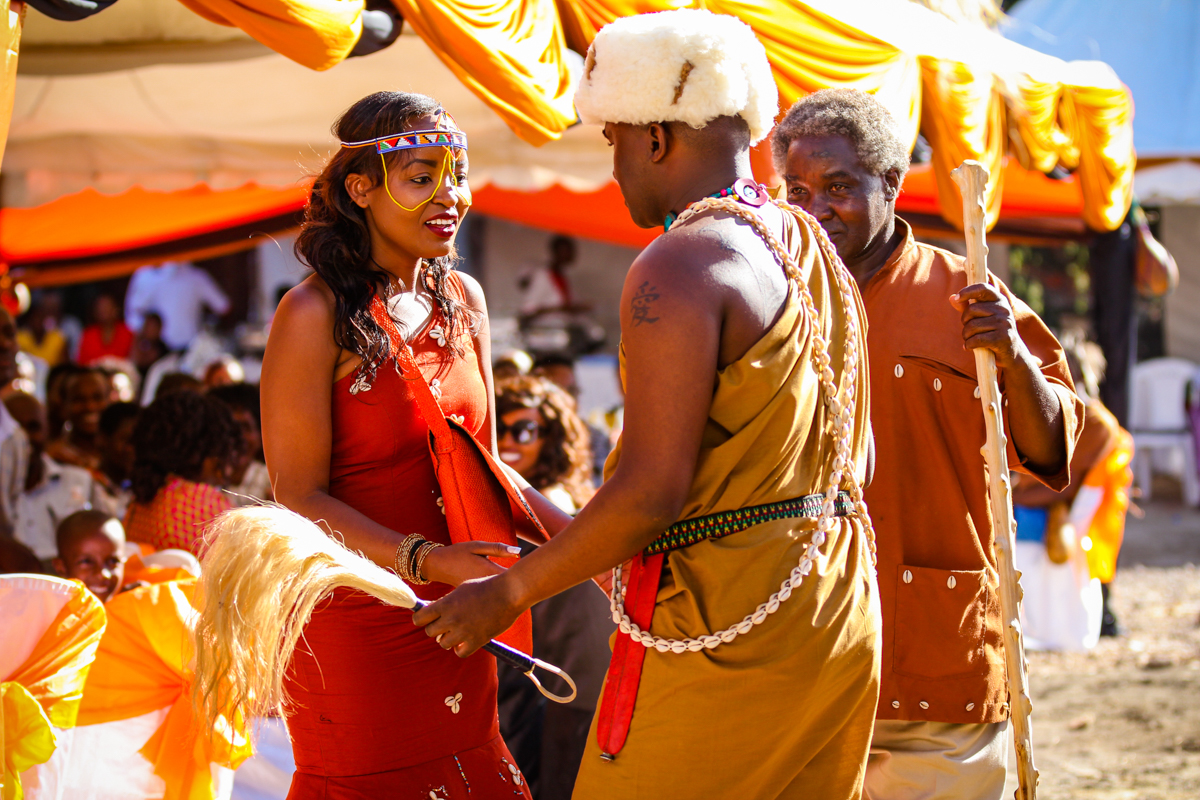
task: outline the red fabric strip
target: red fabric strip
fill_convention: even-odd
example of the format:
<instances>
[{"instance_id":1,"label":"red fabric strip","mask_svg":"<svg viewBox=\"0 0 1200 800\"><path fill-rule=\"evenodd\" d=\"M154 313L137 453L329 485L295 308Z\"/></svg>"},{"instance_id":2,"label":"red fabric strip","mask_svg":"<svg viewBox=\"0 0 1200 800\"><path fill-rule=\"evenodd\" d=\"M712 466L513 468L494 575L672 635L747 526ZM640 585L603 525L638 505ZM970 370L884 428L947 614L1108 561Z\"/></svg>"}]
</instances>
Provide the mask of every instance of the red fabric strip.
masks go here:
<instances>
[{"instance_id":1,"label":"red fabric strip","mask_svg":"<svg viewBox=\"0 0 1200 800\"><path fill-rule=\"evenodd\" d=\"M635 706L646 648L626 634L618 634L605 684L604 693L597 724L597 738L602 754L614 756L623 748L628 734ZM631 619L640 629L648 631L652 621L663 564L664 553L650 556L639 554L632 561L625 606Z\"/></svg>"}]
</instances>

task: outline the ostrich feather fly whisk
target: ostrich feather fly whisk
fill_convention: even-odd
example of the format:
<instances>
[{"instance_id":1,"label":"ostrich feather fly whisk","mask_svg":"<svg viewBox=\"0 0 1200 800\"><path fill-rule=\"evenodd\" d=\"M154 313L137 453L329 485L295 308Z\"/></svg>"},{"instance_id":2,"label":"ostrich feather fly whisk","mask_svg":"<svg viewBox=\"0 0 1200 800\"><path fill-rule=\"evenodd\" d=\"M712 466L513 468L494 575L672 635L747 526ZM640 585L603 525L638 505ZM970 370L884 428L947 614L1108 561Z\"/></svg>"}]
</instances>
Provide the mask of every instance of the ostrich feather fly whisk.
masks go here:
<instances>
[{"instance_id":1,"label":"ostrich feather fly whisk","mask_svg":"<svg viewBox=\"0 0 1200 800\"><path fill-rule=\"evenodd\" d=\"M278 506L257 506L232 510L221 515L209 526L200 587L200 615L196 630L196 701L210 720L216 719L217 709L238 710L246 718L279 712L286 698L283 686L285 671L317 603L341 586L362 591L390 605L416 610L425 605L399 577L344 546L305 517ZM547 697L558 702L568 702L575 697L575 685L568 675L558 668L494 641L483 648L523 671ZM538 666L561 677L570 686L570 695L562 698L547 691L532 673Z\"/></svg>"}]
</instances>

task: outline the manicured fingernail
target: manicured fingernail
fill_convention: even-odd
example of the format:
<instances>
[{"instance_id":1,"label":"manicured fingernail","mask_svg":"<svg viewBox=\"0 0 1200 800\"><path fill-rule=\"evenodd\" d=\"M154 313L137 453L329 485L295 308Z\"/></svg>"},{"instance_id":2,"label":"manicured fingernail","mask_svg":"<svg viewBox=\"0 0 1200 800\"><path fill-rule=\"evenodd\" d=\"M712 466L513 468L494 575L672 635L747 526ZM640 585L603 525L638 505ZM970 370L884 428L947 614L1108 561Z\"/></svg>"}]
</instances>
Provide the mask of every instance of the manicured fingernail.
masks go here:
<instances>
[{"instance_id":1,"label":"manicured fingernail","mask_svg":"<svg viewBox=\"0 0 1200 800\"><path fill-rule=\"evenodd\" d=\"M506 549L510 554L515 555L520 555L522 549L518 546L508 546Z\"/></svg>"}]
</instances>

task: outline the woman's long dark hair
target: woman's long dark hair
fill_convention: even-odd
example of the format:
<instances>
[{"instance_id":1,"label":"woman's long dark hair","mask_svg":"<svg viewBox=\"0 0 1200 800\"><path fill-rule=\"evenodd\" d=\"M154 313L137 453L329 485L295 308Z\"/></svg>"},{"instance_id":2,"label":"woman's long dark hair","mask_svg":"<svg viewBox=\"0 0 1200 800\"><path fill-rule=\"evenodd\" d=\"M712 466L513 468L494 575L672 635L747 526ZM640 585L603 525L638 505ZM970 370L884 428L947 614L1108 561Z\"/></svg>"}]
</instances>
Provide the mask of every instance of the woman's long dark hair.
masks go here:
<instances>
[{"instance_id":1,"label":"woman's long dark hair","mask_svg":"<svg viewBox=\"0 0 1200 800\"><path fill-rule=\"evenodd\" d=\"M365 174L378 186L384 179L382 160L374 147L342 148L336 152L315 181L295 249L298 258L312 267L331 289L335 298L334 340L338 346L362 357L364 369L371 377L391 353L386 334L372 319L369 305L376 292L386 299L391 276L372 261L371 244L365 211L353 202L344 185L349 174ZM377 92L356 102L333 124L332 133L341 142L356 142L404 132L421 116L438 116L444 111L436 100L420 94L397 92ZM423 276L447 323L447 339L458 356L459 332L474 323L474 314L447 290L447 276L453 268L454 255L426 261ZM403 151L385 157L398 160L404 155Z\"/></svg>"}]
</instances>

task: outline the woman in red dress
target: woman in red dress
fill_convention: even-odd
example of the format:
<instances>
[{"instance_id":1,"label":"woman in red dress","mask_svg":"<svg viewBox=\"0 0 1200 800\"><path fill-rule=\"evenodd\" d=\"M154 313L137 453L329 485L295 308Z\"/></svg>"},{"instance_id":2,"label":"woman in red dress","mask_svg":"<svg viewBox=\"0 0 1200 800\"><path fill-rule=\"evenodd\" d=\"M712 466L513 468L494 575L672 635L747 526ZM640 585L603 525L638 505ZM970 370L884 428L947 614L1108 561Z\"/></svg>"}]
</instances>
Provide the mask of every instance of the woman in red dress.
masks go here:
<instances>
[{"instance_id":1,"label":"woman in red dress","mask_svg":"<svg viewBox=\"0 0 1200 800\"><path fill-rule=\"evenodd\" d=\"M427 600L439 597L461 582L501 571L486 557L512 555L503 544L482 542L451 544L427 445L428 430L412 391L397 371L385 332L371 319L370 302L378 294L399 327L446 414L458 417L494 454L495 420L486 306L478 283L452 270L453 240L469 204L465 139L436 101L420 95L380 92L357 102L333 127L343 145L316 180L296 251L316 272L284 297L274 318L262 374L263 443L277 501L338 533L349 547L402 574L418 564L403 555L403 543L413 533L432 543L418 569L416 593ZM287 675L288 719L297 765L289 798L528 798L525 782L497 730L495 660L485 652L460 660L411 624L411 612L341 589L315 611ZM528 488L525 493L549 531L561 529L568 519ZM453 131L454 146L419 144L399 137L417 131Z\"/></svg>"}]
</instances>

